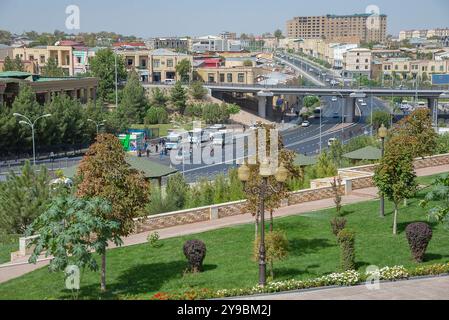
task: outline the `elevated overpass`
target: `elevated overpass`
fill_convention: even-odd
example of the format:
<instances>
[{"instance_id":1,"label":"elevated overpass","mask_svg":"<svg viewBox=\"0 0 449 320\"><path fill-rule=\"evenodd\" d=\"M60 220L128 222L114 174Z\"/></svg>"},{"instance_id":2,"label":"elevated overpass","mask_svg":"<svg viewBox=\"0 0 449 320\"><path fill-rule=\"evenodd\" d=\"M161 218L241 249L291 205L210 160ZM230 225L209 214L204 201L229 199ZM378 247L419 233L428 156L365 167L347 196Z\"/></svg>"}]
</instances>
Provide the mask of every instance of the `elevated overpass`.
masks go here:
<instances>
[{"instance_id":1,"label":"elevated overpass","mask_svg":"<svg viewBox=\"0 0 449 320\"><path fill-rule=\"evenodd\" d=\"M206 83L204 86L210 90L212 94L218 98L224 93L240 93L253 94L259 98L259 116L266 117L272 108L272 99L266 99L274 96L289 95L297 96L301 102L303 97L310 95L314 95L319 97L334 96L345 100L345 109L346 117L345 121L350 123L354 121L356 105L357 99L368 97L414 97L427 100L429 108L435 108L439 99L443 98L448 99L449 97L448 88L416 89L418 90L408 89L384 88L362 88L358 89L335 87L304 87L284 85L278 85L274 86L266 85L247 85Z\"/></svg>"}]
</instances>

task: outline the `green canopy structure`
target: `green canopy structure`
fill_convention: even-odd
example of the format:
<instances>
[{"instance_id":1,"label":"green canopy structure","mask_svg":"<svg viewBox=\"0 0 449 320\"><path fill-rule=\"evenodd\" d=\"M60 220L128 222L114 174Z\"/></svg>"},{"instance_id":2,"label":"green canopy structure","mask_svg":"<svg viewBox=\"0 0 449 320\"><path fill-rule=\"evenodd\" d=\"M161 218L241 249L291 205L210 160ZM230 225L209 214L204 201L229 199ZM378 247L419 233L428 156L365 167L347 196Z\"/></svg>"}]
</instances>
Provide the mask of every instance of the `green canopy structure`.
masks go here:
<instances>
[{"instance_id":1,"label":"green canopy structure","mask_svg":"<svg viewBox=\"0 0 449 320\"><path fill-rule=\"evenodd\" d=\"M295 159L294 161L294 165L302 167L307 166L311 166L316 164L317 162L318 161L316 156L306 156L302 154L297 154Z\"/></svg>"},{"instance_id":2,"label":"green canopy structure","mask_svg":"<svg viewBox=\"0 0 449 320\"><path fill-rule=\"evenodd\" d=\"M132 168L141 172L142 172L146 179L156 179L160 182L162 178L178 172L178 170L158 163L150 160L144 157L139 157L127 155L126 161ZM79 164L62 170L65 177L69 178L73 178L76 174Z\"/></svg>"},{"instance_id":3,"label":"green canopy structure","mask_svg":"<svg viewBox=\"0 0 449 320\"><path fill-rule=\"evenodd\" d=\"M343 155L344 158L347 158L353 160L380 160L381 158L381 150L377 148L370 146L363 148Z\"/></svg>"}]
</instances>

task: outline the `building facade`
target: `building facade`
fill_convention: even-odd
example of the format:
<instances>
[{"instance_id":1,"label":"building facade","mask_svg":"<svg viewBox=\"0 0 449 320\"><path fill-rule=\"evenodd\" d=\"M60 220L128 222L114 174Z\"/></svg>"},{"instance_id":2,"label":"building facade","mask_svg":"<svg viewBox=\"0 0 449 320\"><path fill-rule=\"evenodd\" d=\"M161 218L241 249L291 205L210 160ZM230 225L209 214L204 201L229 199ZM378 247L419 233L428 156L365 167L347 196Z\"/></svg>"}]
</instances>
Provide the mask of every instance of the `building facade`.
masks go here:
<instances>
[{"instance_id":1,"label":"building facade","mask_svg":"<svg viewBox=\"0 0 449 320\"><path fill-rule=\"evenodd\" d=\"M358 14L352 15L338 15L312 16L296 17L286 22L287 38L314 39L324 39L333 42L347 42L351 43L370 42L385 42L387 34L387 15Z\"/></svg>"},{"instance_id":2,"label":"building facade","mask_svg":"<svg viewBox=\"0 0 449 320\"><path fill-rule=\"evenodd\" d=\"M157 49L149 52L148 59L149 81L153 83L159 83L164 81L168 79L172 79L176 81L180 81L181 79L180 75L176 71L176 67L178 63L184 60L188 60L192 66L193 64L193 57L187 54L176 52L171 51L166 49Z\"/></svg>"},{"instance_id":3,"label":"building facade","mask_svg":"<svg viewBox=\"0 0 449 320\"><path fill-rule=\"evenodd\" d=\"M371 80L371 73L372 55L371 50L363 48L356 48L358 49L353 49L346 52L343 56L343 76L347 78L353 78L361 76L366 76Z\"/></svg>"}]
</instances>

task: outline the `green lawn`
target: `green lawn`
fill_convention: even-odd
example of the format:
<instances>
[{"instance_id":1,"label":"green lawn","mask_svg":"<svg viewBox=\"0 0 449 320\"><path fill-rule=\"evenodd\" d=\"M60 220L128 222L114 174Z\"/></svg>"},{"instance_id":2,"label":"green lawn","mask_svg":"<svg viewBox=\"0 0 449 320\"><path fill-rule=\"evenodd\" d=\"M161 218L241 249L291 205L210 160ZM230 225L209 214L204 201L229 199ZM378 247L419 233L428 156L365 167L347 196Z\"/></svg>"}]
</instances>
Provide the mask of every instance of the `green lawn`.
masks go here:
<instances>
[{"instance_id":1,"label":"green lawn","mask_svg":"<svg viewBox=\"0 0 449 320\"><path fill-rule=\"evenodd\" d=\"M19 236L11 235L8 236L0 235L0 264L6 263L10 261L11 253L11 252L18 251L19 247L19 242L18 240Z\"/></svg>"},{"instance_id":2,"label":"green lawn","mask_svg":"<svg viewBox=\"0 0 449 320\"><path fill-rule=\"evenodd\" d=\"M108 252L108 268L107 272L108 294L101 296L99 292L99 273L85 272L82 277L80 298L101 298L114 299L128 296L146 298L159 291L170 292L189 289L193 287L214 289L246 287L258 284L257 264L251 260L254 225L244 225L204 233L192 236L161 240L161 248L152 248L147 244L115 249ZM357 204L344 207L349 227L356 231L356 255L357 267L361 270L372 264L380 267L397 265L414 266L405 236L404 229L408 223L416 221L426 221L426 214L417 204L424 194L420 194L417 199L410 200L407 208L401 208L399 219L399 235L392 236L392 225L391 204L387 203L387 217L383 219L378 217L378 202L374 201ZM325 210L318 212L297 216L275 219L275 228L284 230L289 238L291 250L288 259L275 264L275 280L312 278L337 271L339 267L339 249L331 232L329 221L334 216L334 210ZM62 299L71 297L70 292L64 290L64 278L62 273L49 273L46 267L19 278L0 285L0 299ZM185 240L194 238L203 240L207 246L207 256L205 260L205 272L195 275L182 275L187 265L182 252L182 246ZM433 224L434 235L426 254L425 264L449 262L449 232L443 226Z\"/></svg>"}]
</instances>

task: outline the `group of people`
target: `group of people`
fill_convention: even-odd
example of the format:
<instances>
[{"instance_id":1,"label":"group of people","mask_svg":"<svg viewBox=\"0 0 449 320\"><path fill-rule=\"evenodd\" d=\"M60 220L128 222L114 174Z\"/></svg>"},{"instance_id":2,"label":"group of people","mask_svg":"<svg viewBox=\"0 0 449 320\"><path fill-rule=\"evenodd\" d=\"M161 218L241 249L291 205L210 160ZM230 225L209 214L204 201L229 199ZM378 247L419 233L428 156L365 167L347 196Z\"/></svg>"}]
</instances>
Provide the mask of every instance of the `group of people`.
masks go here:
<instances>
[{"instance_id":1,"label":"group of people","mask_svg":"<svg viewBox=\"0 0 449 320\"><path fill-rule=\"evenodd\" d=\"M161 159L162 159L163 156L168 154L168 151L166 147L166 143L165 139L161 138L158 143L150 143L147 139L144 145L143 149L139 149L137 153L138 153L138 157L142 157L143 154L146 153L146 157L149 158L151 154L159 154Z\"/></svg>"}]
</instances>

